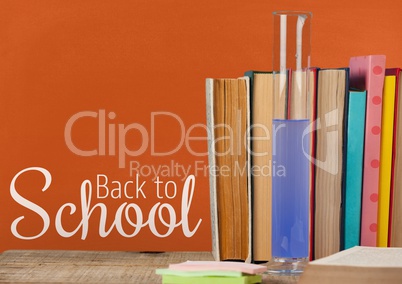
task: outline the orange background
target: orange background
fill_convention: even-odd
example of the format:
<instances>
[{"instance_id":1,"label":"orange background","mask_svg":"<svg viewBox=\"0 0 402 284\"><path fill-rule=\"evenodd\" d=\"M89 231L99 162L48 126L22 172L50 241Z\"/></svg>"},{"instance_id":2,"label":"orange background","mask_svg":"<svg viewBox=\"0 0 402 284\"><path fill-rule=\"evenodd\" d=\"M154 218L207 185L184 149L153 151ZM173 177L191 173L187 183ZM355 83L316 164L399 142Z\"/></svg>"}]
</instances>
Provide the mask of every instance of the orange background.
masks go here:
<instances>
[{"instance_id":1,"label":"orange background","mask_svg":"<svg viewBox=\"0 0 402 284\"><path fill-rule=\"evenodd\" d=\"M247 70L271 70L272 41L272 10L312 10L312 65L322 67L346 67L351 56L374 54L386 54L386 67L402 67L402 2L395 0L374 1L368 0L351 1L283 0L233 1L221 0L185 1L147 0L124 1L0 1L0 129L1 136L0 201L0 251L19 248L123 250L211 250L208 176L198 172L189 218L190 228L194 228L198 220L203 219L194 237L186 238L178 226L168 238L156 238L146 227L134 238L123 238L115 229L105 238L99 237L99 211L90 216L88 237L81 240L81 231L69 238L61 237L56 230L54 220L59 208L67 203L76 204L77 212L70 216L66 210L63 216L63 227L72 231L80 221L80 185L86 179L95 182L97 174L105 174L111 179L124 182L131 179L129 169L118 169L118 157L111 155L84 157L74 155L66 146L64 139L64 127L71 116L82 111L97 112L101 109L117 114L114 119L107 118L106 122L113 125L138 123L151 130L151 112L164 111L176 114L182 120L187 131L194 124L205 124L205 77L239 77ZM32 166L44 167L51 172L53 180L49 189L42 193L43 177L33 174L24 176L17 185L19 194L46 210L50 218L50 227L43 236L34 240L21 240L12 235L10 228L12 221L21 216L25 216L18 228L22 235L37 235L42 229L43 223L39 216L11 199L9 187L12 179L19 171ZM183 184L181 177L171 176L163 181L173 180L178 186L178 195L172 199L157 199L152 177L144 177L147 199L92 199L92 204L99 202L106 204L108 209L107 226L111 225L117 208L124 202L134 202L140 206L146 219L151 207L158 202L172 204L180 220L181 189ZM147 150L139 156L126 158L147 165L168 165L173 161L185 166L194 166L195 162L207 164L207 156L193 156L185 145L172 155L153 157L149 144ZM154 146L160 151L172 149L179 143L181 132L175 119L164 117L156 121ZM88 119L73 130L74 140L82 149L96 149L98 145L98 125L96 119ZM142 140L138 132L129 132L126 142L130 149L138 149ZM198 152L206 152L206 141L192 141L191 148ZM205 130L196 127L191 136L206 136Z\"/></svg>"}]
</instances>

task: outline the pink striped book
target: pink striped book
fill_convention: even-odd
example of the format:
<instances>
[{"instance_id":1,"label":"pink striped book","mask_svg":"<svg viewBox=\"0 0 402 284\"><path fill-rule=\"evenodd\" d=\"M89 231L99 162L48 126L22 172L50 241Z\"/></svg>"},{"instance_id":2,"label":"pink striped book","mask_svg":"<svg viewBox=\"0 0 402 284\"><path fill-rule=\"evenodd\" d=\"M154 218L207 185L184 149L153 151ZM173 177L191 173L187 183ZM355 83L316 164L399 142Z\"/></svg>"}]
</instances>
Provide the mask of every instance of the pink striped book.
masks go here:
<instances>
[{"instance_id":1,"label":"pink striped book","mask_svg":"<svg viewBox=\"0 0 402 284\"><path fill-rule=\"evenodd\" d=\"M377 234L378 195L379 181L380 150L381 136L382 98L385 70L385 63L386 57L383 55L372 55L368 56L352 57L349 64L350 70L350 87L360 89L367 90L366 122L365 137L364 160L364 168L362 197L361 234L360 245L365 246L376 246Z\"/></svg>"}]
</instances>

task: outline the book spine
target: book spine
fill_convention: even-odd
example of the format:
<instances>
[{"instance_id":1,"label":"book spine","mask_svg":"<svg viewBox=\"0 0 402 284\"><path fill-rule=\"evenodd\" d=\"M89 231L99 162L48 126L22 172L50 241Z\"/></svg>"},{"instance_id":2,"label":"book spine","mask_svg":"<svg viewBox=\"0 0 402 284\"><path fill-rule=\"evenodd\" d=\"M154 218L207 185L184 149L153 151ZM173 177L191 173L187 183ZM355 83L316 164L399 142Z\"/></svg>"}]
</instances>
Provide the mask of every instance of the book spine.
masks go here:
<instances>
[{"instance_id":1,"label":"book spine","mask_svg":"<svg viewBox=\"0 0 402 284\"><path fill-rule=\"evenodd\" d=\"M254 211L255 205L254 198L254 189L255 191L254 179L252 175L250 175L250 196L251 203L250 207L251 211L251 228L250 232L251 236L250 237L251 253L250 262L255 263L255 257L254 250L258 248L255 243L256 234L255 233L257 226L255 226L255 220ZM255 73L253 70L251 70L244 72L244 77L248 77L249 83L249 103L250 111L254 110L253 109L254 93L254 77ZM250 154L250 159L249 159L251 166L254 164L254 156ZM250 115L250 124L251 126L255 123L252 115ZM252 129L251 127L249 134L252 138L253 134ZM253 145L251 142L250 148L253 152Z\"/></svg>"},{"instance_id":2,"label":"book spine","mask_svg":"<svg viewBox=\"0 0 402 284\"><path fill-rule=\"evenodd\" d=\"M244 79L246 84L246 104L247 108L246 113L246 138L247 136L246 142L246 146L245 151L246 149L247 177L247 183L248 191L247 189L248 203L247 207L248 211L248 252L247 256L245 260L246 263L250 263L252 260L252 201L251 196L252 198L251 175L251 162L250 143L249 134L248 130L250 129L251 121L251 112L250 89L251 89L250 85L250 81L249 77L245 76L241 78Z\"/></svg>"},{"instance_id":3,"label":"book spine","mask_svg":"<svg viewBox=\"0 0 402 284\"><path fill-rule=\"evenodd\" d=\"M341 202L344 165L343 153L344 143L344 120L346 115L345 108L347 96L348 81L349 71L346 67L342 69L319 69L318 74L317 103L317 130L315 169L315 213L314 236L314 258L321 258L340 251L341 241L340 237L341 223Z\"/></svg>"},{"instance_id":4,"label":"book spine","mask_svg":"<svg viewBox=\"0 0 402 284\"><path fill-rule=\"evenodd\" d=\"M379 170L380 162L381 125L382 107L382 96L385 68L385 56L381 55L370 55L372 56L352 57L350 61L351 81L351 87L367 90L366 121L365 138L364 161L363 187L362 198L361 240L360 244L364 246L376 246L377 242L377 225L378 203Z\"/></svg>"},{"instance_id":5,"label":"book spine","mask_svg":"<svg viewBox=\"0 0 402 284\"><path fill-rule=\"evenodd\" d=\"M360 242L360 230L362 185L363 165L364 135L366 103L366 91L349 91L349 100L347 120L347 134L346 157L345 182L345 187L343 199L343 218L344 250L354 246L358 246Z\"/></svg>"},{"instance_id":6,"label":"book spine","mask_svg":"<svg viewBox=\"0 0 402 284\"><path fill-rule=\"evenodd\" d=\"M401 137L402 131L402 115L398 112L402 110L402 73L400 69L395 70L395 72L397 79L394 120L394 136L392 170L391 182L390 211L390 219L389 246L396 247L402 247L402 241L401 226L402 220L402 176L401 172L402 167L401 146L402 141Z\"/></svg>"},{"instance_id":7,"label":"book spine","mask_svg":"<svg viewBox=\"0 0 402 284\"><path fill-rule=\"evenodd\" d=\"M311 131L311 136L310 151L312 159L310 170L310 188L309 221L309 259L312 260L314 259L314 235L315 213L315 166L313 161L316 157L316 150L317 136L316 131ZM311 107L310 114L311 128L316 130L317 116L317 86L318 82L317 77L318 68L311 68L310 71L309 83L310 85L310 94L308 97L308 103Z\"/></svg>"},{"instance_id":8,"label":"book spine","mask_svg":"<svg viewBox=\"0 0 402 284\"><path fill-rule=\"evenodd\" d=\"M392 154L393 134L394 114L395 92L396 76L385 76L383 94L383 101L381 133L380 164L379 188L378 209L378 223L377 246L384 247L388 247L388 232L389 220L390 198L391 178Z\"/></svg>"},{"instance_id":9,"label":"book spine","mask_svg":"<svg viewBox=\"0 0 402 284\"><path fill-rule=\"evenodd\" d=\"M215 154L215 148L214 121L213 102L214 84L214 80L207 78L206 81L206 110L208 141L208 161L211 169L216 165ZM216 175L210 173L209 176L210 202L211 222L212 244L212 252L214 259L218 261L220 260L219 243L219 234L218 217L217 206L216 183Z\"/></svg>"}]
</instances>

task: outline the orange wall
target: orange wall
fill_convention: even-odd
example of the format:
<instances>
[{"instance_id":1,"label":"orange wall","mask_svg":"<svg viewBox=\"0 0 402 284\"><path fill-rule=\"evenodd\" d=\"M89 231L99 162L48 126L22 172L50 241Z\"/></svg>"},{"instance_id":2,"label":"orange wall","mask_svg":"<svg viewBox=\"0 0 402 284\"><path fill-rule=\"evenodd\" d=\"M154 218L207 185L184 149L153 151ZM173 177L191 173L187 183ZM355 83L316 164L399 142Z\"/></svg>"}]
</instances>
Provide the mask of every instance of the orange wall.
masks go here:
<instances>
[{"instance_id":1,"label":"orange wall","mask_svg":"<svg viewBox=\"0 0 402 284\"><path fill-rule=\"evenodd\" d=\"M207 0L203 1L164 0L108 1L40 1L0 1L0 131L2 135L0 153L2 159L0 171L0 249L21 248L153 250L210 250L210 238L208 176L195 170L195 161L207 166L207 156L194 156L185 144L169 156L156 156L152 154L150 141L145 141L138 131L128 133L126 143L131 150L140 148L145 142L146 150L140 155L127 158L125 168L118 168L118 157L108 152L104 155L85 157L75 155L66 145L64 134L66 124L70 117L83 111L114 113L116 117L106 118L107 124L118 125L140 124L150 133L152 112L161 111L172 113L179 117L187 131L195 124L205 124L205 77L237 77L250 69L271 70L272 11L282 9L313 11L312 30L312 64L321 67L346 67L351 56L374 54L386 54L388 67L402 67L402 41L400 30L402 19L402 2L395 0L371 1L264 0L248 1ZM80 223L80 185L86 178L94 184L97 174L106 174L110 179L125 181L133 178L127 166L130 160L148 166L168 166L172 161L184 166L192 166L190 173L196 174L196 185L188 221L192 230L201 219L200 226L192 238L185 237L179 227L167 238L157 238L145 226L135 238L126 238L114 230L106 237L99 237L99 211L91 216L88 237L81 240L82 229L70 237L60 237L55 224L56 214L65 203L74 203L78 210L71 217L66 209L63 215L63 227L71 231ZM164 182L173 181L179 188L177 197L160 199L156 196L153 175L141 176L146 183L145 198L92 199L92 203L101 202L108 207L107 225L111 224L118 207L125 202L138 204L145 215L158 202L171 204L179 216L181 209L182 177L172 173ZM16 228L24 236L37 236L44 227L42 218L19 203L10 194L10 183L18 172L32 166L47 168L53 177L49 190L41 191L44 179L38 172L23 176L16 185L20 194L45 210L50 218L49 227L42 236L32 240L21 240L11 233L11 225L18 217L25 216ZM159 116L154 132L156 151L168 151L179 144L182 133L177 120L167 116ZM88 118L74 128L73 141L82 149L99 149L97 119ZM191 141L191 149L199 153L207 151L205 141ZM205 131L198 127L191 135L205 136Z\"/></svg>"}]
</instances>

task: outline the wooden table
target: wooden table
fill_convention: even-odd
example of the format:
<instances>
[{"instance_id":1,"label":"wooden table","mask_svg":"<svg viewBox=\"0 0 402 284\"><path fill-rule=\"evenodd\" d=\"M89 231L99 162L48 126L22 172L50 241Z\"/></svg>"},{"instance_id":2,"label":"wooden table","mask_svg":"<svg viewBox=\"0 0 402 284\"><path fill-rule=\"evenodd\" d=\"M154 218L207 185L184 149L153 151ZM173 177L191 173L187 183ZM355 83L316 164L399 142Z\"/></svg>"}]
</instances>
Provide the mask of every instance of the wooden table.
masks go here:
<instances>
[{"instance_id":1,"label":"wooden table","mask_svg":"<svg viewBox=\"0 0 402 284\"><path fill-rule=\"evenodd\" d=\"M61 283L148 283L161 283L161 276L155 274L155 268L166 268L168 264L182 262L188 260L212 260L212 255L208 252L176 252L154 253L126 252L86 251L22 250L11 250L0 253L0 282L5 283L13 283L17 282L22 283L42 283L46 282ZM296 283L298 278L292 277L273 277L264 275L264 283Z\"/></svg>"}]
</instances>

